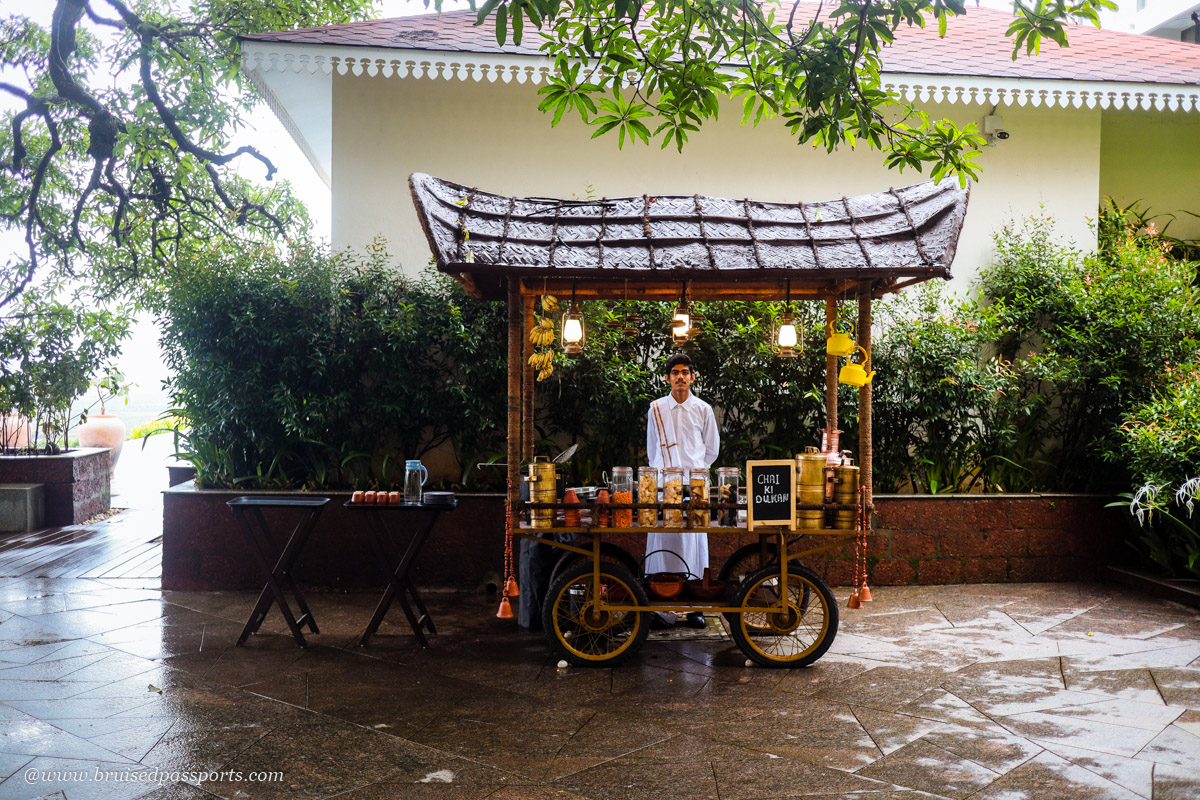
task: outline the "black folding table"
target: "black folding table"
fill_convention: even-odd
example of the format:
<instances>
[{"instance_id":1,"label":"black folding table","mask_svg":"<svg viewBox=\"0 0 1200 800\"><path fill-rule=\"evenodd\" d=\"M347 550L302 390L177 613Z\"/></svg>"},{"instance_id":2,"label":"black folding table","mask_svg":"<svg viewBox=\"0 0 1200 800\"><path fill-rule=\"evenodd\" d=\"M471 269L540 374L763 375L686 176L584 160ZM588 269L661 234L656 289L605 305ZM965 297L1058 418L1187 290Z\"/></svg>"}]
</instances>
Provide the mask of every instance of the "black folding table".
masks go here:
<instances>
[{"instance_id":1,"label":"black folding table","mask_svg":"<svg viewBox=\"0 0 1200 800\"><path fill-rule=\"evenodd\" d=\"M227 502L242 521L253 556L266 579L266 583L236 643L242 646L250 635L259 630L273 601L277 604L293 636L300 647L306 647L306 641L300 628L306 625L313 634L319 632L311 611L294 581L292 570L329 498L303 498L279 496L241 496ZM281 547L272 533L262 509L291 509L306 512ZM301 615L295 619L284 594L285 588L291 591Z\"/></svg>"},{"instance_id":2,"label":"black folding table","mask_svg":"<svg viewBox=\"0 0 1200 800\"><path fill-rule=\"evenodd\" d=\"M398 601L421 647L429 647L422 628L436 634L435 626L410 575L411 568L424 546L437 519L442 512L454 510L457 504L457 498L445 503L428 503L381 506L377 505L346 503L346 508L363 514L368 524L380 563L389 582L358 644L364 647L377 630L394 600ZM413 535L402 553L385 519L389 515L398 515L413 528ZM411 606L407 596L412 598Z\"/></svg>"}]
</instances>

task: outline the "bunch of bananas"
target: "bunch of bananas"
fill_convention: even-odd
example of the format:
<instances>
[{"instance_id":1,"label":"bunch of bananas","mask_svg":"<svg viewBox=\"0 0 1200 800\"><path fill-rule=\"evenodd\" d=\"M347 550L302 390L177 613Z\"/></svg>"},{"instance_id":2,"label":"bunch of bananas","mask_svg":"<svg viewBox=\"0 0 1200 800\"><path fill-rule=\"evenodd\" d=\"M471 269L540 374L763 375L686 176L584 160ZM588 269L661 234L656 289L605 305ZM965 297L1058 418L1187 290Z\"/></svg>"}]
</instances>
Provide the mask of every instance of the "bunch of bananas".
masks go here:
<instances>
[{"instance_id":1,"label":"bunch of bananas","mask_svg":"<svg viewBox=\"0 0 1200 800\"><path fill-rule=\"evenodd\" d=\"M557 311L559 308L559 302L554 295L542 295L541 302L542 307L545 312L550 313Z\"/></svg>"},{"instance_id":2,"label":"bunch of bananas","mask_svg":"<svg viewBox=\"0 0 1200 800\"><path fill-rule=\"evenodd\" d=\"M543 381L550 377L554 371L553 363L556 353L552 350L545 350L547 351L538 352L531 355L528 362L534 369L538 370L537 381Z\"/></svg>"},{"instance_id":3,"label":"bunch of bananas","mask_svg":"<svg viewBox=\"0 0 1200 800\"><path fill-rule=\"evenodd\" d=\"M554 327L554 323L549 317L542 317L538 323L530 332L529 337L530 342L539 346L552 344L555 338Z\"/></svg>"}]
</instances>

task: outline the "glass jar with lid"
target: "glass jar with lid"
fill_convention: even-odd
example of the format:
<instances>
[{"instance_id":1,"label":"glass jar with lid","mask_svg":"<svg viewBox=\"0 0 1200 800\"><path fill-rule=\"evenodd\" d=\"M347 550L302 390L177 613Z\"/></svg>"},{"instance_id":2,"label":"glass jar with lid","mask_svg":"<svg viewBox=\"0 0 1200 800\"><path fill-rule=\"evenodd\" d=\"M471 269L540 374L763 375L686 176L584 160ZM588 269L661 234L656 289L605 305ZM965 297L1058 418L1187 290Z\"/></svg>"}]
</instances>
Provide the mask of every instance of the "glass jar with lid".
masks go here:
<instances>
[{"instance_id":1,"label":"glass jar with lid","mask_svg":"<svg viewBox=\"0 0 1200 800\"><path fill-rule=\"evenodd\" d=\"M710 474L708 469L694 469L689 471L689 493L688 526L693 528L708 527L710 522L710 514L708 506L710 482Z\"/></svg>"},{"instance_id":2,"label":"glass jar with lid","mask_svg":"<svg viewBox=\"0 0 1200 800\"><path fill-rule=\"evenodd\" d=\"M639 504L658 503L658 487L659 469L649 466L641 466L638 470L637 499ZM643 527L657 527L657 508L643 508L638 510L638 526Z\"/></svg>"},{"instance_id":3,"label":"glass jar with lid","mask_svg":"<svg viewBox=\"0 0 1200 800\"><path fill-rule=\"evenodd\" d=\"M633 467L614 467L610 481L611 503L616 504L633 504ZM617 528L626 528L632 526L632 508L613 508L612 525Z\"/></svg>"},{"instance_id":4,"label":"glass jar with lid","mask_svg":"<svg viewBox=\"0 0 1200 800\"><path fill-rule=\"evenodd\" d=\"M684 471L681 467L664 467L662 471L664 509L663 514L663 527L683 528L683 516L682 512Z\"/></svg>"},{"instance_id":5,"label":"glass jar with lid","mask_svg":"<svg viewBox=\"0 0 1200 800\"><path fill-rule=\"evenodd\" d=\"M740 469L736 467L718 467L717 472L717 495L715 499L717 502L733 504L737 502L738 489L740 482ZM717 525L725 527L737 527L737 514L735 509L731 507L719 509Z\"/></svg>"}]
</instances>

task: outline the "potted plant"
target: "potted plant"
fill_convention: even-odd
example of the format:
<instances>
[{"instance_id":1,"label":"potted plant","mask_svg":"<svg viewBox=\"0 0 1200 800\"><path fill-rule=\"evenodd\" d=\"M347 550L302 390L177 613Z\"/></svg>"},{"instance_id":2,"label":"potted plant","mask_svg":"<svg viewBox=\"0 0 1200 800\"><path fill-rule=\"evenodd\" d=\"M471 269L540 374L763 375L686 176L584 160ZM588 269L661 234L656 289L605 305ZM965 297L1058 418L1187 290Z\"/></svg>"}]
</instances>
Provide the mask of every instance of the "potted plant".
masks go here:
<instances>
[{"instance_id":1,"label":"potted plant","mask_svg":"<svg viewBox=\"0 0 1200 800\"><path fill-rule=\"evenodd\" d=\"M124 397L127 403L131 384L123 383L124 377L120 372L113 372L95 384L100 410L98 414L89 413L92 406L80 413L80 423L77 427L79 446L106 448L110 450L109 465L109 474L111 479L121 453L126 434L126 425L120 418L107 412L107 403L118 397Z\"/></svg>"}]
</instances>

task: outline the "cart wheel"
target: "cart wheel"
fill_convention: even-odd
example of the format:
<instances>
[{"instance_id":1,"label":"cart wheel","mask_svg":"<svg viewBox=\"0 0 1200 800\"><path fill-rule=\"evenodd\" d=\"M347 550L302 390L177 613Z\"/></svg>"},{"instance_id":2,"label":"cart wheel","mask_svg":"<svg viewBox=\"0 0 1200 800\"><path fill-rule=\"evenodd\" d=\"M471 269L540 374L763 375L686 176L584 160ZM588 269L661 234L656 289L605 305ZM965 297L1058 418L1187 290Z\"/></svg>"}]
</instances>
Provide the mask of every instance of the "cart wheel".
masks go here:
<instances>
[{"instance_id":1,"label":"cart wheel","mask_svg":"<svg viewBox=\"0 0 1200 800\"><path fill-rule=\"evenodd\" d=\"M719 579L740 586L747 577L756 573L768 565L778 565L778 546L773 542L767 542L765 554L762 544L751 543L738 548L723 564L719 572ZM731 628L736 627L739 623L740 614L726 613L724 615ZM810 593L806 587L801 600L800 608L806 611L810 601ZM804 564L794 557L789 559L789 571Z\"/></svg>"},{"instance_id":2,"label":"cart wheel","mask_svg":"<svg viewBox=\"0 0 1200 800\"><path fill-rule=\"evenodd\" d=\"M543 628L552 646L568 663L577 666L618 666L634 655L648 636L649 630L648 612L618 611L601 610L596 607L593 566L590 560L568 566L551 585L543 609ZM610 602L645 606L649 604L645 591L631 573L619 564L600 562L600 590Z\"/></svg>"},{"instance_id":3,"label":"cart wheel","mask_svg":"<svg viewBox=\"0 0 1200 800\"><path fill-rule=\"evenodd\" d=\"M789 562L786 593L786 612L767 610L780 604L781 582L778 565L767 566L747 577L740 586L735 604L745 610L735 614L729 614L731 635L738 646L750 659L765 667L797 667L806 666L818 660L832 644L838 625L838 608L831 589L818 575L809 568Z\"/></svg>"},{"instance_id":4,"label":"cart wheel","mask_svg":"<svg viewBox=\"0 0 1200 800\"><path fill-rule=\"evenodd\" d=\"M640 564L628 551L617 545L606 542L601 542L601 560L623 566L633 575L639 574ZM548 585L553 585L557 579L570 565L584 561L591 564L591 557L568 551L563 554L556 563L552 571Z\"/></svg>"}]
</instances>

